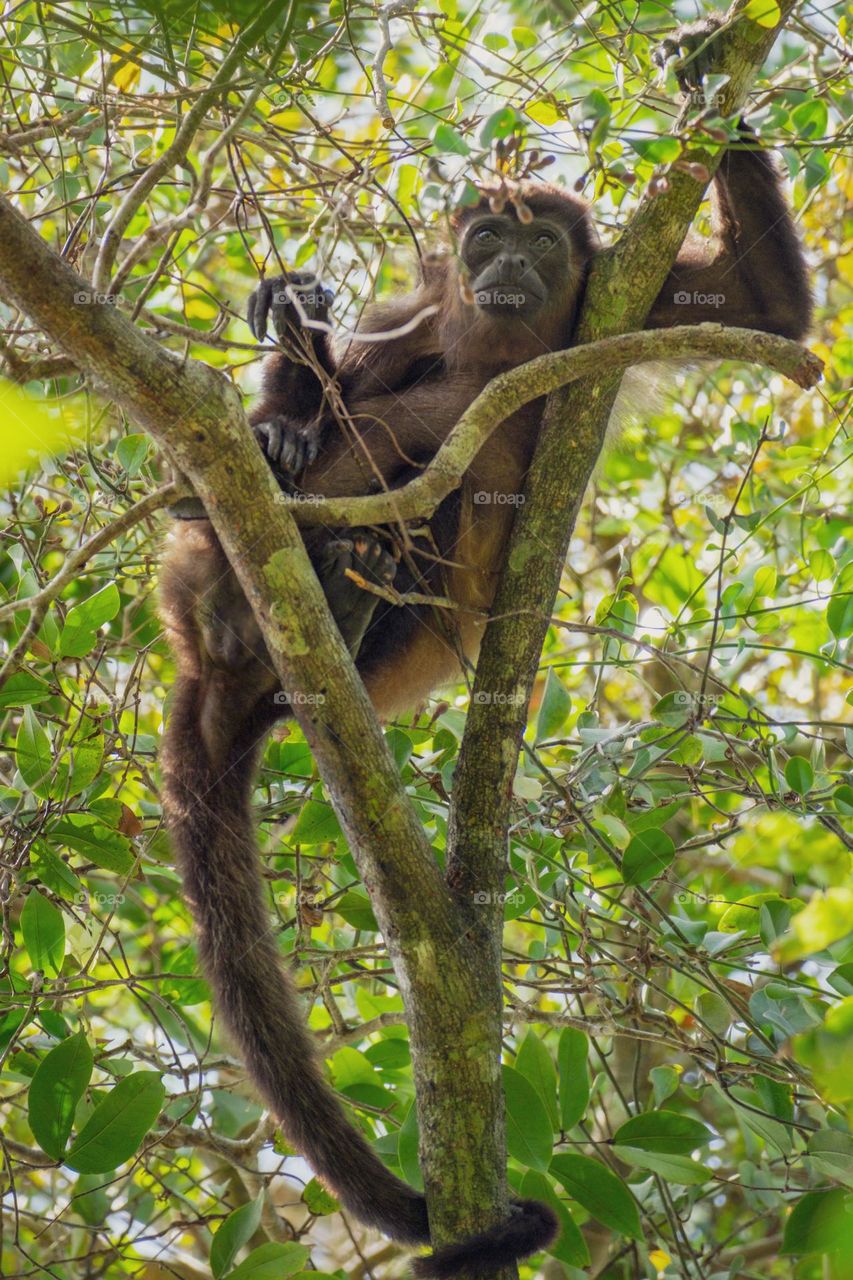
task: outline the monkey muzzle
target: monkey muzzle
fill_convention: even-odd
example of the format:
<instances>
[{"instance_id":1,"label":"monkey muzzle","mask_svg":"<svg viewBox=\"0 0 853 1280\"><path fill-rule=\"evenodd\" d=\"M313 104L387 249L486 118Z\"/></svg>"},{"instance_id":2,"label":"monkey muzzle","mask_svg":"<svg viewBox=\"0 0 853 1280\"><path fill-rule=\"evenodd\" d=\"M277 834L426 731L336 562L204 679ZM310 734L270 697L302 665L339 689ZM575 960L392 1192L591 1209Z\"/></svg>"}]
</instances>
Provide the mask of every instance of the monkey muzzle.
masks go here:
<instances>
[{"instance_id":1,"label":"monkey muzzle","mask_svg":"<svg viewBox=\"0 0 853 1280\"><path fill-rule=\"evenodd\" d=\"M531 272L508 273L498 279L490 278L492 273L484 273L474 282L472 289L475 304L480 310L490 314L508 316L515 314L531 314L541 308L546 300L546 293L537 275Z\"/></svg>"}]
</instances>

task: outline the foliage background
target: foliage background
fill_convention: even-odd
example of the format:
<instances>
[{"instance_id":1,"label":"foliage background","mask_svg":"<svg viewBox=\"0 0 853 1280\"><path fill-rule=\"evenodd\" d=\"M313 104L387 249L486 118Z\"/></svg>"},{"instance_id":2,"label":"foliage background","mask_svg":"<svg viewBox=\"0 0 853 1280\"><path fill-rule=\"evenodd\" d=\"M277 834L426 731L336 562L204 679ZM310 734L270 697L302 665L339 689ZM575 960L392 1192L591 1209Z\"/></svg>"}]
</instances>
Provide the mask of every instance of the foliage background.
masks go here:
<instances>
[{"instance_id":1,"label":"foliage background","mask_svg":"<svg viewBox=\"0 0 853 1280\"><path fill-rule=\"evenodd\" d=\"M626 426L588 493L545 654L518 778L506 902L506 1072L512 1181L526 1193L560 1198L563 1241L527 1274L616 1277L839 1276L851 1268L853 975L851 634L849 377L853 371L849 45L844 6L803 4L756 89L750 119L781 152L817 279L816 349L827 362L827 382L808 397L755 369L720 366L671 373L672 401ZM266 1120L212 1022L160 816L155 758L173 670L156 617L156 567L165 519L121 520L165 475L150 444L46 345L24 316L4 309L4 372L43 402L43 416L4 390L5 548L0 565L3 600L26 602L94 531L120 520L113 542L72 579L3 675L1 1026L4 1208L1 1269L5 1275L277 1278L312 1267L355 1277L404 1274L405 1254L341 1216ZM117 304L168 345L228 370L248 392L256 385L258 354L241 316L259 272L313 264L337 290L336 320L351 328L366 298L412 282L413 246L430 247L469 180L491 172L494 140L514 134L555 161L545 175L584 192L606 241L662 166L676 158L674 86L654 79L649 55L659 37L702 5L434 2L422 5L304 4L268 8L269 27L222 85L210 85L250 14L249 5L17 5L3 23L0 185L85 276L134 181L176 141L177 113L210 93L184 162L168 165L127 226L112 286ZM298 969L332 1079L390 1164L417 1181L416 1138L402 1009L367 900L298 730L275 732L257 795L274 927ZM459 689L387 734L439 854L467 694ZM27 622L26 603L4 614L11 650ZM55 457L47 449L53 429L72 437ZM43 445L19 472L21 445ZM625 853L626 884L608 853Z\"/></svg>"}]
</instances>

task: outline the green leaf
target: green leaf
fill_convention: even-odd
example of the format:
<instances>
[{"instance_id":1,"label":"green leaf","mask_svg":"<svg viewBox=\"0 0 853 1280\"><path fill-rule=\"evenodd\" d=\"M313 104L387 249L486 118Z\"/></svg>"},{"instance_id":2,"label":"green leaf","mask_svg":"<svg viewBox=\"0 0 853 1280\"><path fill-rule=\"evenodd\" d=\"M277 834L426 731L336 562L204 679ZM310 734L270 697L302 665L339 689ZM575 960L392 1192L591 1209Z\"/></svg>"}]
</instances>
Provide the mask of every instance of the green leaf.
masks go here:
<instances>
[{"instance_id":1,"label":"green leaf","mask_svg":"<svg viewBox=\"0 0 853 1280\"><path fill-rule=\"evenodd\" d=\"M84 1174L76 1179L70 1205L71 1211L79 1216L89 1226L100 1226L104 1223L111 1208L111 1202L103 1188L103 1179L101 1175Z\"/></svg>"},{"instance_id":2,"label":"green leaf","mask_svg":"<svg viewBox=\"0 0 853 1280\"><path fill-rule=\"evenodd\" d=\"M802 140L823 138L827 130L828 120L828 112L826 103L819 97L810 97L796 107L791 113L791 121Z\"/></svg>"},{"instance_id":3,"label":"green leaf","mask_svg":"<svg viewBox=\"0 0 853 1280\"><path fill-rule=\"evenodd\" d=\"M342 833L334 811L328 802L309 799L303 807L289 838L293 844L319 844L337 840Z\"/></svg>"},{"instance_id":4,"label":"green leaf","mask_svg":"<svg viewBox=\"0 0 853 1280\"><path fill-rule=\"evenodd\" d=\"M249 1241L256 1231L260 1223L265 1193L263 1189L255 1199L246 1203L229 1213L213 1236L210 1252L210 1266L216 1280L223 1276L231 1266L239 1250Z\"/></svg>"},{"instance_id":5,"label":"green leaf","mask_svg":"<svg viewBox=\"0 0 853 1280\"><path fill-rule=\"evenodd\" d=\"M110 1173L134 1154L159 1115L165 1093L159 1072L140 1071L125 1077L115 1084L105 1099L98 1104L90 1118L67 1152L64 1163L81 1173Z\"/></svg>"},{"instance_id":6,"label":"green leaf","mask_svg":"<svg viewBox=\"0 0 853 1280\"><path fill-rule=\"evenodd\" d=\"M840 1251L853 1255L853 1195L840 1188L823 1191L816 1191L805 1194L795 1205L785 1224L781 1252L787 1254L831 1253Z\"/></svg>"},{"instance_id":7,"label":"green leaf","mask_svg":"<svg viewBox=\"0 0 853 1280\"><path fill-rule=\"evenodd\" d=\"M591 1260L586 1241L564 1202L556 1193L551 1182L545 1174L529 1169L522 1179L520 1190L521 1196L547 1203L555 1212L560 1222L560 1233L557 1239L548 1250L551 1255L571 1266L583 1268L589 1265Z\"/></svg>"},{"instance_id":8,"label":"green leaf","mask_svg":"<svg viewBox=\"0 0 853 1280\"><path fill-rule=\"evenodd\" d=\"M833 802L837 812L846 817L853 816L853 786L846 784L842 784L836 788L833 794Z\"/></svg>"},{"instance_id":9,"label":"green leaf","mask_svg":"<svg viewBox=\"0 0 853 1280\"><path fill-rule=\"evenodd\" d=\"M557 1073L551 1056L544 1044L531 1027L527 1032L518 1052L515 1064L516 1069L532 1084L546 1108L554 1131L559 1131L557 1104Z\"/></svg>"},{"instance_id":10,"label":"green leaf","mask_svg":"<svg viewBox=\"0 0 853 1280\"><path fill-rule=\"evenodd\" d=\"M583 99L581 103L581 112L583 120L604 120L609 119L612 113L612 106L607 96L599 89L592 89Z\"/></svg>"},{"instance_id":11,"label":"green leaf","mask_svg":"<svg viewBox=\"0 0 853 1280\"><path fill-rule=\"evenodd\" d=\"M814 781L814 774L811 764L803 757L795 756L787 761L785 768L785 779L790 789L801 795L806 795L810 790Z\"/></svg>"},{"instance_id":12,"label":"green leaf","mask_svg":"<svg viewBox=\"0 0 853 1280\"><path fill-rule=\"evenodd\" d=\"M46 781L51 773L54 759L51 744L46 732L32 710L28 706L23 714L16 738L16 761L18 769L25 783L33 790L44 794Z\"/></svg>"},{"instance_id":13,"label":"green leaf","mask_svg":"<svg viewBox=\"0 0 853 1280\"><path fill-rule=\"evenodd\" d=\"M540 40L536 32L530 28L525 26L516 26L511 29L512 38L518 49L525 49L534 48Z\"/></svg>"},{"instance_id":14,"label":"green leaf","mask_svg":"<svg viewBox=\"0 0 853 1280\"><path fill-rule=\"evenodd\" d=\"M65 948L65 926L62 911L34 888L28 895L21 914L20 920L24 943L34 968L57 977L63 963Z\"/></svg>"},{"instance_id":15,"label":"green leaf","mask_svg":"<svg viewBox=\"0 0 853 1280\"><path fill-rule=\"evenodd\" d=\"M244 1262L228 1273L227 1280L283 1280L298 1273L311 1253L308 1247L292 1243L281 1243L271 1242L260 1246L252 1251Z\"/></svg>"},{"instance_id":16,"label":"green leaf","mask_svg":"<svg viewBox=\"0 0 853 1280\"><path fill-rule=\"evenodd\" d=\"M853 1190L853 1136L845 1132L829 1129L824 1129L811 1134L808 1143L808 1163L816 1172L843 1184Z\"/></svg>"},{"instance_id":17,"label":"green leaf","mask_svg":"<svg viewBox=\"0 0 853 1280\"><path fill-rule=\"evenodd\" d=\"M589 1041L587 1035L581 1030L568 1027L561 1032L558 1049L560 1118L563 1131L567 1131L574 1127L585 1115L590 1093L588 1062Z\"/></svg>"},{"instance_id":18,"label":"green leaf","mask_svg":"<svg viewBox=\"0 0 853 1280\"><path fill-rule=\"evenodd\" d=\"M65 792L68 797L78 795L102 773L105 748L104 736L98 732L85 738L77 739L70 744L66 753L70 766L70 774Z\"/></svg>"},{"instance_id":19,"label":"green leaf","mask_svg":"<svg viewBox=\"0 0 853 1280\"><path fill-rule=\"evenodd\" d=\"M48 685L42 680L27 672L17 672L8 678L0 691L0 709L19 708L29 705L41 703L51 697L52 693Z\"/></svg>"},{"instance_id":20,"label":"green leaf","mask_svg":"<svg viewBox=\"0 0 853 1280\"><path fill-rule=\"evenodd\" d=\"M648 1074L652 1083L655 1103L659 1106L677 1091L680 1083L680 1076L678 1071L670 1066L653 1067Z\"/></svg>"},{"instance_id":21,"label":"green leaf","mask_svg":"<svg viewBox=\"0 0 853 1280\"><path fill-rule=\"evenodd\" d=\"M750 0L743 11L743 15L764 28L774 28L780 24L782 17L777 0Z\"/></svg>"},{"instance_id":22,"label":"green leaf","mask_svg":"<svg viewBox=\"0 0 853 1280\"><path fill-rule=\"evenodd\" d=\"M633 139L629 142L633 150L648 162L656 165L667 164L678 159L682 151L682 144L677 138L665 136L652 139Z\"/></svg>"},{"instance_id":23,"label":"green leaf","mask_svg":"<svg viewBox=\"0 0 853 1280\"><path fill-rule=\"evenodd\" d=\"M316 1178L312 1178L306 1185L302 1194L302 1199L311 1214L317 1216L325 1216L336 1212L341 1208L339 1203Z\"/></svg>"},{"instance_id":24,"label":"green leaf","mask_svg":"<svg viewBox=\"0 0 853 1280\"><path fill-rule=\"evenodd\" d=\"M727 1000L717 992L703 991L696 996L694 1007L697 1015L704 1025L719 1036L724 1036L735 1016Z\"/></svg>"},{"instance_id":25,"label":"green leaf","mask_svg":"<svg viewBox=\"0 0 853 1280\"><path fill-rule=\"evenodd\" d=\"M129 476L135 476L144 462L148 452L149 443L146 435L142 433L129 435L121 439L116 448L116 454L121 464Z\"/></svg>"},{"instance_id":26,"label":"green leaf","mask_svg":"<svg viewBox=\"0 0 853 1280\"><path fill-rule=\"evenodd\" d=\"M30 1128L42 1149L56 1161L61 1158L71 1131L75 1109L89 1082L93 1068L93 1055L82 1031L57 1044L41 1061L31 1081L28 1099L28 1116Z\"/></svg>"},{"instance_id":27,"label":"green leaf","mask_svg":"<svg viewBox=\"0 0 853 1280\"><path fill-rule=\"evenodd\" d=\"M59 843L99 866L118 875L127 875L134 866L135 856L126 837L98 822L93 822L84 815L73 814L55 824L49 832Z\"/></svg>"},{"instance_id":28,"label":"green leaf","mask_svg":"<svg viewBox=\"0 0 853 1280\"><path fill-rule=\"evenodd\" d=\"M849 637L853 632L853 593L847 591L833 597L828 606L826 612L827 622L833 634L839 639Z\"/></svg>"},{"instance_id":29,"label":"green leaf","mask_svg":"<svg viewBox=\"0 0 853 1280\"><path fill-rule=\"evenodd\" d=\"M335 905L336 912L349 924L357 930L368 932L378 932L379 928L368 897L364 894L354 891L348 891L342 895Z\"/></svg>"},{"instance_id":30,"label":"green leaf","mask_svg":"<svg viewBox=\"0 0 853 1280\"><path fill-rule=\"evenodd\" d=\"M494 112L487 119L481 131L479 140L482 147L488 147L497 139L503 139L511 134L517 121L517 114L511 106L506 106Z\"/></svg>"},{"instance_id":31,"label":"green leaf","mask_svg":"<svg viewBox=\"0 0 853 1280\"><path fill-rule=\"evenodd\" d=\"M116 616L121 606L120 596L115 583L110 583L69 610L65 621L60 640L60 652L63 656L78 657L87 654L94 645L98 628Z\"/></svg>"},{"instance_id":32,"label":"green leaf","mask_svg":"<svg viewBox=\"0 0 853 1280\"><path fill-rule=\"evenodd\" d=\"M450 124L440 123L434 130L432 140L434 148L439 152L450 153L466 156L470 155L470 148L464 138Z\"/></svg>"},{"instance_id":33,"label":"green leaf","mask_svg":"<svg viewBox=\"0 0 853 1280\"><path fill-rule=\"evenodd\" d=\"M419 1191L423 1190L423 1179L420 1167L418 1151L419 1145L419 1135L416 1106L414 1101L409 1108L404 1121L398 1133L397 1156L404 1179L411 1186Z\"/></svg>"},{"instance_id":34,"label":"green leaf","mask_svg":"<svg viewBox=\"0 0 853 1280\"><path fill-rule=\"evenodd\" d=\"M675 846L671 838L659 828L649 828L633 837L624 853L622 867L622 878L627 885L638 885L643 884L662 874L673 861L675 854Z\"/></svg>"},{"instance_id":35,"label":"green leaf","mask_svg":"<svg viewBox=\"0 0 853 1280\"><path fill-rule=\"evenodd\" d=\"M713 1176L710 1169L684 1155L639 1149L632 1147L621 1147L617 1145L613 1148L618 1157L634 1167L663 1177L666 1181L682 1185L701 1185Z\"/></svg>"},{"instance_id":36,"label":"green leaf","mask_svg":"<svg viewBox=\"0 0 853 1280\"><path fill-rule=\"evenodd\" d=\"M550 1172L572 1197L600 1222L623 1235L636 1240L643 1239L637 1203L625 1183L600 1162L584 1155L569 1153L560 1153L551 1161Z\"/></svg>"},{"instance_id":37,"label":"green leaf","mask_svg":"<svg viewBox=\"0 0 853 1280\"><path fill-rule=\"evenodd\" d=\"M505 1064L502 1068L506 1105L507 1146L511 1155L525 1166L543 1171L547 1169L552 1154L553 1134L551 1123L545 1106L536 1090L520 1072Z\"/></svg>"},{"instance_id":38,"label":"green leaf","mask_svg":"<svg viewBox=\"0 0 853 1280\"><path fill-rule=\"evenodd\" d=\"M630 1118L613 1135L613 1143L654 1152L688 1154L709 1140L712 1133L704 1124L680 1113L662 1110L641 1113Z\"/></svg>"},{"instance_id":39,"label":"green leaf","mask_svg":"<svg viewBox=\"0 0 853 1280\"><path fill-rule=\"evenodd\" d=\"M565 723L570 713L572 704L571 696L553 670L549 670L537 719L536 744L557 736L558 731Z\"/></svg>"}]
</instances>

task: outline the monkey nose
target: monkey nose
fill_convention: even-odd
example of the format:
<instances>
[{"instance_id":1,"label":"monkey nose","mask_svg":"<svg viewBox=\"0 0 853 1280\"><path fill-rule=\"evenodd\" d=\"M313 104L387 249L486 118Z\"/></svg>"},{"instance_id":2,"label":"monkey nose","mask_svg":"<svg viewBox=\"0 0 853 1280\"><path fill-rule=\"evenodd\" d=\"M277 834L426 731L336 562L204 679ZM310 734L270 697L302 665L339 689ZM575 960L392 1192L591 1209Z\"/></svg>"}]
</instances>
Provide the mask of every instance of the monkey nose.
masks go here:
<instances>
[{"instance_id":1,"label":"monkey nose","mask_svg":"<svg viewBox=\"0 0 853 1280\"><path fill-rule=\"evenodd\" d=\"M502 282L509 283L520 280L528 269L529 264L526 256L519 254L503 254L498 257L496 263Z\"/></svg>"}]
</instances>

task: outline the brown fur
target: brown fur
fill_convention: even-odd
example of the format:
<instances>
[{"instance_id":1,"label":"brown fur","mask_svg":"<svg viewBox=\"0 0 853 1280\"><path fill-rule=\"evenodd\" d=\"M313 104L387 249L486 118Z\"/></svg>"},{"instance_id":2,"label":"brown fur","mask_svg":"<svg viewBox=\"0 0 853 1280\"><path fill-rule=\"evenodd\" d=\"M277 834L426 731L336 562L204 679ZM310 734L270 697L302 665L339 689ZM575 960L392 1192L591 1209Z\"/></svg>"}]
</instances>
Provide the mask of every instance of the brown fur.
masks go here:
<instances>
[{"instance_id":1,"label":"brown fur","mask_svg":"<svg viewBox=\"0 0 853 1280\"><path fill-rule=\"evenodd\" d=\"M201 958L219 1008L264 1099L295 1146L353 1214L403 1242L427 1242L429 1231L424 1198L392 1175L349 1121L324 1078L269 925L252 832L250 797L255 760L265 731L283 709L273 699L277 684L253 617L207 522L179 523L164 571L163 610L180 669L164 750L165 805L199 932ZM400 327L429 304L439 308L412 333L387 343L351 343L336 358L324 336L313 339L318 368L335 371L346 415L323 407L322 388L282 353L269 357L263 398L252 417L255 424L286 414L325 415L325 446L299 480L303 491L345 496L400 485L431 458L469 404L494 374L541 353L570 345L590 258L598 250L587 212L580 202L558 188L526 185L522 193L539 226L557 225L562 233L541 274L548 297L533 317L497 314L463 301L457 258L429 262L422 285L410 296L375 307L364 319L364 332ZM380 715L391 717L421 703L435 687L459 676L461 654L474 661L512 524L514 505L493 499L520 494L538 432L541 402L513 414L475 458L459 493L445 501L398 571L397 587L450 595L460 608L446 617L435 609L379 605L357 661ZM648 320L649 327L713 319L799 336L808 325L810 303L802 256L772 160L756 151L731 152L716 183L715 241L710 250L685 252L672 271ZM419 1274L441 1276L510 1262L548 1244L557 1222L547 1207L516 1201L509 1221L419 1262ZM466 235L485 225L486 204L461 211L454 224L466 263ZM725 293L722 307L678 306L672 296L679 290ZM500 264L494 257L477 278L495 280ZM314 554L328 532L307 539ZM509 230L503 243L521 243L521 233Z\"/></svg>"}]
</instances>

